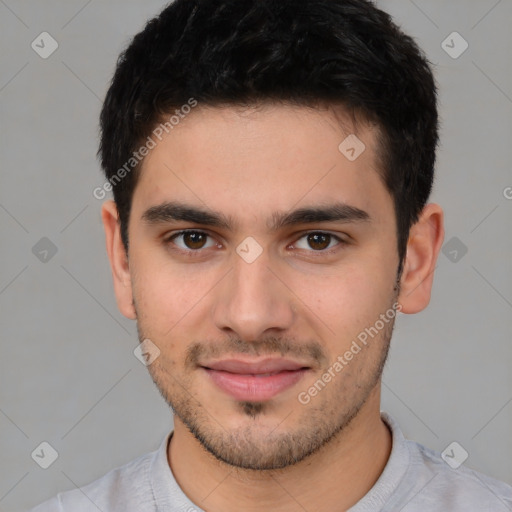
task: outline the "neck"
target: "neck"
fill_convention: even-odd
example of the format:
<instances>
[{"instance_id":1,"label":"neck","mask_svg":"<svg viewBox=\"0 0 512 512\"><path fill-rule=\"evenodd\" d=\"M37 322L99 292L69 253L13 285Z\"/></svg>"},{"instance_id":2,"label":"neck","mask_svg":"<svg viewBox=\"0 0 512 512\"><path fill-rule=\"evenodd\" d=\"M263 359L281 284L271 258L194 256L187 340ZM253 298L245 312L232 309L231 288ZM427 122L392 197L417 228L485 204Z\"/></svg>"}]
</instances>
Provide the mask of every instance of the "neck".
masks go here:
<instances>
[{"instance_id":1,"label":"neck","mask_svg":"<svg viewBox=\"0 0 512 512\"><path fill-rule=\"evenodd\" d=\"M382 472L390 455L392 439L388 428L380 418L380 385L375 388L365 404L351 423L317 452L299 463L279 470L265 471L246 470L233 467L219 461L206 451L179 419L175 417L175 428L168 450L168 461L178 485L189 498L200 507L211 512L259 511L263 509L291 512L309 510L321 512L346 510L359 501L373 486Z\"/></svg>"}]
</instances>

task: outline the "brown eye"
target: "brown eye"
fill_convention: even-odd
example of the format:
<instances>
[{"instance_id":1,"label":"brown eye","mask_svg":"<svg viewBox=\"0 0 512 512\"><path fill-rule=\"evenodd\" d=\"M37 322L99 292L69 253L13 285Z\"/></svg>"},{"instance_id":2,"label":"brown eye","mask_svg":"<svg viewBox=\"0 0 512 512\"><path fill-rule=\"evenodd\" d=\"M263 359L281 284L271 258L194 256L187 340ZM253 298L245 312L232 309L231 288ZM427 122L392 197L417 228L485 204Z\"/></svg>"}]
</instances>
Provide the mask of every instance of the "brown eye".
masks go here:
<instances>
[{"instance_id":1,"label":"brown eye","mask_svg":"<svg viewBox=\"0 0 512 512\"><path fill-rule=\"evenodd\" d=\"M211 247L215 245L215 241L207 233L199 231L182 231L170 237L169 242L173 243L181 249L185 250L194 251L198 251L198 250Z\"/></svg>"},{"instance_id":2,"label":"brown eye","mask_svg":"<svg viewBox=\"0 0 512 512\"><path fill-rule=\"evenodd\" d=\"M205 244L208 236L203 233L197 232L187 232L183 234L183 240L188 249L198 249L202 248Z\"/></svg>"},{"instance_id":3,"label":"brown eye","mask_svg":"<svg viewBox=\"0 0 512 512\"><path fill-rule=\"evenodd\" d=\"M310 247L315 250L322 250L326 249L330 245L332 237L330 234L324 233L311 233L307 235L307 242Z\"/></svg>"},{"instance_id":4,"label":"brown eye","mask_svg":"<svg viewBox=\"0 0 512 512\"><path fill-rule=\"evenodd\" d=\"M329 248L330 249L340 248L347 243L340 237L327 232L315 231L310 231L312 232L306 233L297 240L293 245L295 249L298 249L312 253L316 252L319 253L327 253Z\"/></svg>"}]
</instances>

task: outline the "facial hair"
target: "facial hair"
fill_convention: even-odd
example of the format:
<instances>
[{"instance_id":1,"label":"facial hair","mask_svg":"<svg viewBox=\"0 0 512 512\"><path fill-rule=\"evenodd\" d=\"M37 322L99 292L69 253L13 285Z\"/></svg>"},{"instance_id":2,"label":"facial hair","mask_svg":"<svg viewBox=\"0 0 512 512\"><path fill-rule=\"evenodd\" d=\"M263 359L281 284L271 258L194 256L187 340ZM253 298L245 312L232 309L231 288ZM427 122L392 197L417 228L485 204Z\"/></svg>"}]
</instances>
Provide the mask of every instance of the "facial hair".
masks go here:
<instances>
[{"instance_id":1,"label":"facial hair","mask_svg":"<svg viewBox=\"0 0 512 512\"><path fill-rule=\"evenodd\" d=\"M294 340L273 337L247 343L237 338L230 338L218 343L194 343L187 349L185 361L180 364L162 353L148 368L151 376L162 396L174 413L203 447L218 460L237 468L249 470L277 470L296 464L317 452L345 430L364 405L380 380L387 357L394 324L394 317L353 359L308 405L301 405L296 399L290 406L291 411L281 410L282 420L272 422L265 421L271 413L275 417L276 409L272 401L265 402L239 401L235 404L237 415L244 420L235 428L226 427L215 416L207 403L201 403L194 395L194 375L198 369L197 363L201 358L235 354L297 356L306 356L319 367L318 379L332 363L326 356L323 347L316 341L299 344ZM137 327L141 341L147 338L138 321ZM395 295L391 304L395 303L399 289L395 288Z\"/></svg>"}]
</instances>

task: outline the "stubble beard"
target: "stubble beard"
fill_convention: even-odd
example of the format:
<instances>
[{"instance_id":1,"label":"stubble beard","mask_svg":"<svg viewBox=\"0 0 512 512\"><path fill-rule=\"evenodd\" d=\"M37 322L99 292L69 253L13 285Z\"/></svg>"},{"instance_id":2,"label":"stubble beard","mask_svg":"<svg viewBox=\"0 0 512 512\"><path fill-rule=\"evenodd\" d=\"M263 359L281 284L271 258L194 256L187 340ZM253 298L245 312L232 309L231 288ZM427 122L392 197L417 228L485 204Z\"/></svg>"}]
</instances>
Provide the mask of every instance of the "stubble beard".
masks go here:
<instances>
[{"instance_id":1,"label":"stubble beard","mask_svg":"<svg viewBox=\"0 0 512 512\"><path fill-rule=\"evenodd\" d=\"M382 330L325 388L308 405L302 405L295 399L289 410L279 411L280 420L265 421L271 411L275 418L276 412L272 402L237 401L236 412L243 420L244 425L233 429L227 429L209 412L207 407L195 398L188 389L193 389L190 374L182 377L175 365L162 364L162 356L148 367L151 376L161 395L176 415L206 451L227 465L246 470L279 470L298 463L314 454L341 434L358 414L379 382L387 357L394 324L394 318ZM140 342L146 338L138 325ZM289 427L295 416L294 427ZM275 347L276 339L270 343Z\"/></svg>"}]
</instances>

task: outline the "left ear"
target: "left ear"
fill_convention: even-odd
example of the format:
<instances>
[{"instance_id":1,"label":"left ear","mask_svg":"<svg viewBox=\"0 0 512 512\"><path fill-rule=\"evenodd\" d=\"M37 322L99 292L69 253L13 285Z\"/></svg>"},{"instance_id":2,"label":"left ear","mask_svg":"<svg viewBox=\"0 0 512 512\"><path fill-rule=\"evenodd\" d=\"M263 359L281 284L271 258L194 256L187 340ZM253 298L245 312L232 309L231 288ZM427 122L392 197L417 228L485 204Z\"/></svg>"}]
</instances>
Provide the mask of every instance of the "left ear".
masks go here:
<instances>
[{"instance_id":1,"label":"left ear","mask_svg":"<svg viewBox=\"0 0 512 512\"><path fill-rule=\"evenodd\" d=\"M438 205L432 203L425 206L418 220L410 229L404 266L400 282L401 286L398 301L402 307L401 312L410 314L422 311L429 304L437 259L444 239L444 216L442 208Z\"/></svg>"}]
</instances>

